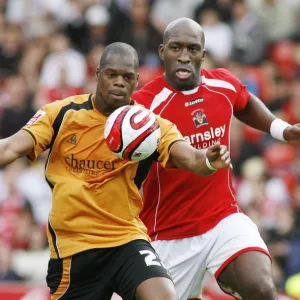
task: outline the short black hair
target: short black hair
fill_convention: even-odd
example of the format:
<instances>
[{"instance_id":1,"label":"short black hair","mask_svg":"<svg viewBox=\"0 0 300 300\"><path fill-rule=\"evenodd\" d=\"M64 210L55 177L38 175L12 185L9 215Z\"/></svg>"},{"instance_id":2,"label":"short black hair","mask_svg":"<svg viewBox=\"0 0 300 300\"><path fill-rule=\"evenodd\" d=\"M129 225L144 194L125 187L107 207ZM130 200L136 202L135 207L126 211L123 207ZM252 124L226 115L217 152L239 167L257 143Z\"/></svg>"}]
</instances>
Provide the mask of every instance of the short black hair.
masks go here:
<instances>
[{"instance_id":1,"label":"short black hair","mask_svg":"<svg viewBox=\"0 0 300 300\"><path fill-rule=\"evenodd\" d=\"M100 70L102 70L107 66L108 60L108 56L112 54L117 54L122 56L131 57L134 61L134 65L136 70L138 69L139 65L139 61L137 52L133 47L128 44L120 42L116 42L111 44L110 44L106 47L105 48L102 55L100 59L100 65L99 63Z\"/></svg>"}]
</instances>

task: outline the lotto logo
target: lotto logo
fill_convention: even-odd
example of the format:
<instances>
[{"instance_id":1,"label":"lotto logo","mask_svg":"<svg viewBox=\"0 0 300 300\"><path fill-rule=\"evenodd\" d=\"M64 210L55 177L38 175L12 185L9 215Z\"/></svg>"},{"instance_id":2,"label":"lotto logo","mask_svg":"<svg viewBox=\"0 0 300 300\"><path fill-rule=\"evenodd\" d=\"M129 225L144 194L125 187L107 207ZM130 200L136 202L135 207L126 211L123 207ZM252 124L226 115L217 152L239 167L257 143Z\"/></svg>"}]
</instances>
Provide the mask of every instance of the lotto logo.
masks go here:
<instances>
[{"instance_id":1,"label":"lotto logo","mask_svg":"<svg viewBox=\"0 0 300 300\"><path fill-rule=\"evenodd\" d=\"M35 124L38 120L46 114L46 112L41 110L39 110L27 123L27 125L31 125Z\"/></svg>"},{"instance_id":2,"label":"lotto logo","mask_svg":"<svg viewBox=\"0 0 300 300\"><path fill-rule=\"evenodd\" d=\"M199 103L201 103L205 100L203 98L200 98L193 100L185 103L185 107L187 107L195 105Z\"/></svg>"}]
</instances>

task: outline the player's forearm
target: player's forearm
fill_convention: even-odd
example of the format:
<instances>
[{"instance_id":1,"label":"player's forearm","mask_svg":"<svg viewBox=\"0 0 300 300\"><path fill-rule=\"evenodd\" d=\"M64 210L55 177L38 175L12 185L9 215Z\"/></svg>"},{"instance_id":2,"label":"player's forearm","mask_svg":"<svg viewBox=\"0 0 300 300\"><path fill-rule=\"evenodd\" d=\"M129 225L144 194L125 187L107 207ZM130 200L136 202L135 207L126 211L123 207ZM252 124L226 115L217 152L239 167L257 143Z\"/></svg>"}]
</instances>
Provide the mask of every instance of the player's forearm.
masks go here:
<instances>
[{"instance_id":1,"label":"player's forearm","mask_svg":"<svg viewBox=\"0 0 300 300\"><path fill-rule=\"evenodd\" d=\"M210 170L207 166L206 161L206 150L196 150L195 153L195 157L193 160L193 162L190 170L194 173L199 176L207 176L213 174L215 171Z\"/></svg>"},{"instance_id":2,"label":"player's forearm","mask_svg":"<svg viewBox=\"0 0 300 300\"><path fill-rule=\"evenodd\" d=\"M3 167L19 158L20 157L25 156L33 150L34 146L34 145L33 141L29 135L21 130L9 138L8 138L0 140L0 167Z\"/></svg>"},{"instance_id":3,"label":"player's forearm","mask_svg":"<svg viewBox=\"0 0 300 300\"><path fill-rule=\"evenodd\" d=\"M276 118L269 110L264 104L262 101L261 101L255 96L251 94L249 101L245 109L240 112L235 113L236 118L240 120L242 122L252 127L270 134L270 128L272 121Z\"/></svg>"},{"instance_id":4,"label":"player's forearm","mask_svg":"<svg viewBox=\"0 0 300 300\"><path fill-rule=\"evenodd\" d=\"M175 166L179 168L187 170L192 172L199 176L205 176L210 175L214 172L209 169L206 164L206 150L197 150L189 145L188 145L184 143L178 143L178 145L175 145L172 149L172 161Z\"/></svg>"},{"instance_id":5,"label":"player's forearm","mask_svg":"<svg viewBox=\"0 0 300 300\"><path fill-rule=\"evenodd\" d=\"M1 168L16 160L18 157L17 153L14 152L10 146L9 142L9 138L7 139L0 140L0 166Z\"/></svg>"}]
</instances>

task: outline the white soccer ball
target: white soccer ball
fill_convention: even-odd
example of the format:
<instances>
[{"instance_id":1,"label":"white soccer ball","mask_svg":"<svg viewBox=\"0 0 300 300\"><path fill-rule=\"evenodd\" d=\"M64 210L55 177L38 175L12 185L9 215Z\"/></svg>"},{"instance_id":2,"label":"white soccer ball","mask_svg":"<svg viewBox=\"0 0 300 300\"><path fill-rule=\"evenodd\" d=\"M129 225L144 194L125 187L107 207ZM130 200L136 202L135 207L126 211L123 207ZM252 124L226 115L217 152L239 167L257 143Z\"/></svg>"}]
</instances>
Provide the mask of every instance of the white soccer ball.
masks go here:
<instances>
[{"instance_id":1,"label":"white soccer ball","mask_svg":"<svg viewBox=\"0 0 300 300\"><path fill-rule=\"evenodd\" d=\"M109 117L105 125L104 136L108 147L117 157L128 160L135 160L137 161L145 159L155 152L159 143L161 135L161 132L159 124L154 113L147 109L139 105L132 105L134 106L126 105L128 106L123 106L115 110Z\"/></svg>"}]
</instances>

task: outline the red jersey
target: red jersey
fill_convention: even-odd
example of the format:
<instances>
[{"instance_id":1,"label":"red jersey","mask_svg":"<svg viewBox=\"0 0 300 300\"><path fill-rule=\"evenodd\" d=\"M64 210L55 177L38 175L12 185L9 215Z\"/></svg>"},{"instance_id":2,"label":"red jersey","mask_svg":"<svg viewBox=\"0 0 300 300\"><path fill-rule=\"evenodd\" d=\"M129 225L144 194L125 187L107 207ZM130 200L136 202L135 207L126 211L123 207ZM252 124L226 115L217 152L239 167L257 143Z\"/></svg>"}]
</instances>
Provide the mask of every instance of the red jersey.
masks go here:
<instances>
[{"instance_id":1,"label":"red jersey","mask_svg":"<svg viewBox=\"0 0 300 300\"><path fill-rule=\"evenodd\" d=\"M144 207L140 216L148 228L148 232L152 240L165 240L185 238L202 234L211 229L221 220L231 214L240 210L235 199L232 183L232 175L229 169L219 170L210 176L200 177L188 171L182 170L165 170L158 163L153 163L150 173L143 185L144 201ZM233 113L244 109L250 96L244 85L228 71L224 69L207 70L201 69L201 84L193 90L187 91L179 91L169 86L163 76L157 78L133 94L132 98L141 104L158 114L176 124L183 137L195 148L204 149L218 142L230 148L230 129Z\"/></svg>"}]
</instances>

